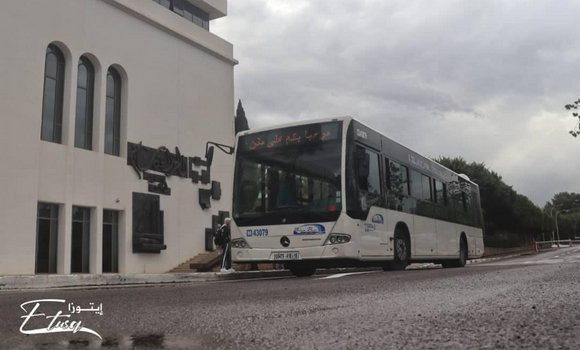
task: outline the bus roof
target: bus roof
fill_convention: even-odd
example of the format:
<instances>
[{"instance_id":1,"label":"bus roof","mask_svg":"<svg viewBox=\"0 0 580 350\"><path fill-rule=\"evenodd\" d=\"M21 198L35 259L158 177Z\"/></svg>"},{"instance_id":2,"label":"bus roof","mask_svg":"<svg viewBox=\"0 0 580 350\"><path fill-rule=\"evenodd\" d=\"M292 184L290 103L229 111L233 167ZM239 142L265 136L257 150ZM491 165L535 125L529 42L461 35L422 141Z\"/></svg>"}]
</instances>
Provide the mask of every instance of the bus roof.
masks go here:
<instances>
[{"instance_id":1,"label":"bus roof","mask_svg":"<svg viewBox=\"0 0 580 350\"><path fill-rule=\"evenodd\" d=\"M397 146L397 147L405 150L411 154L419 157L422 161L427 162L430 166L430 168L437 167L452 174L456 177L468 182L478 187L479 187L476 183L471 180L464 174L459 174L441 164L418 153L390 137L385 135L373 128L368 126L352 116L340 116L342 117L320 118L305 120L282 124L274 126L258 128L259 129L248 130L238 133L236 137L236 145L237 143L237 138L243 136L261 132L279 129L296 126L329 122L338 121L342 121L346 124L355 123L374 133L375 136L388 141L388 142ZM402 159L398 159L407 163L409 161Z\"/></svg>"},{"instance_id":2,"label":"bus roof","mask_svg":"<svg viewBox=\"0 0 580 350\"><path fill-rule=\"evenodd\" d=\"M243 136L249 134L278 129L295 126L328 122L337 121L356 120L352 117L348 116L340 116L342 117L322 118L318 118L298 121L294 122L286 123L274 126L265 127L243 131L236 136Z\"/></svg>"}]
</instances>

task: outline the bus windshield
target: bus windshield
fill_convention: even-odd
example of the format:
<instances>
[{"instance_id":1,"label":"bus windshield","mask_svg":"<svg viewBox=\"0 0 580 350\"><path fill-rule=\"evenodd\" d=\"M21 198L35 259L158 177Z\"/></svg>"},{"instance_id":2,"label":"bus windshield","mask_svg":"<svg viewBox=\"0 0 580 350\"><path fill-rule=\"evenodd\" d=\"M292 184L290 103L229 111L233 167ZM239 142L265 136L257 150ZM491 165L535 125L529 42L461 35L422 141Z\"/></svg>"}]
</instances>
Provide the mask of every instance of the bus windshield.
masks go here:
<instances>
[{"instance_id":1,"label":"bus windshield","mask_svg":"<svg viewBox=\"0 0 580 350\"><path fill-rule=\"evenodd\" d=\"M239 226L332 221L337 219L341 210L341 130L339 122L332 122L275 130L243 136L239 139L236 159L234 191L234 219Z\"/></svg>"}]
</instances>

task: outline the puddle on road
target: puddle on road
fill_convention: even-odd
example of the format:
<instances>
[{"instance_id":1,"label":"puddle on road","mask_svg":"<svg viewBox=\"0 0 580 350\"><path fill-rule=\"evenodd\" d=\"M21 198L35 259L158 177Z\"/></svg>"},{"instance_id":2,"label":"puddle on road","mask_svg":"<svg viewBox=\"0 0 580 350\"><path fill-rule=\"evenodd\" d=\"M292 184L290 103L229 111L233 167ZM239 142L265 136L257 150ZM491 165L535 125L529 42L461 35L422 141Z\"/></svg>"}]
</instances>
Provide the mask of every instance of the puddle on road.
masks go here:
<instances>
[{"instance_id":1,"label":"puddle on road","mask_svg":"<svg viewBox=\"0 0 580 350\"><path fill-rule=\"evenodd\" d=\"M199 338L188 338L170 335L166 335L163 333L151 333L149 334L136 334L128 336L110 337L105 337L101 340L97 339L81 339L59 340L51 342L41 341L30 344L20 344L13 347L15 349L28 349L30 345L40 349L208 349L208 343Z\"/></svg>"},{"instance_id":2,"label":"puddle on road","mask_svg":"<svg viewBox=\"0 0 580 350\"><path fill-rule=\"evenodd\" d=\"M72 349L88 347L90 345L90 341L88 340L77 340L73 339L68 342L69 344L69 348L74 348Z\"/></svg>"},{"instance_id":3,"label":"puddle on road","mask_svg":"<svg viewBox=\"0 0 580 350\"><path fill-rule=\"evenodd\" d=\"M131 336L132 340L133 346L141 348L141 347L145 348L149 347L156 348L164 348L165 342L165 336L162 332L158 334L150 334L135 336L137 335Z\"/></svg>"}]
</instances>

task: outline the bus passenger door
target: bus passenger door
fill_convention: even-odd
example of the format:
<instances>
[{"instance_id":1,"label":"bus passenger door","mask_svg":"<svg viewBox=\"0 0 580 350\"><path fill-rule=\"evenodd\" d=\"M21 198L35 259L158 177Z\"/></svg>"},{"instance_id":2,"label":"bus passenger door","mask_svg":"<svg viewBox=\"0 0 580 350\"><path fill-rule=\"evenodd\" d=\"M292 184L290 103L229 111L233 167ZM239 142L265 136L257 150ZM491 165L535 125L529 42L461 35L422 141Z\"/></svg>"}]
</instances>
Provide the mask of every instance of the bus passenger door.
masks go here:
<instances>
[{"instance_id":1,"label":"bus passenger door","mask_svg":"<svg viewBox=\"0 0 580 350\"><path fill-rule=\"evenodd\" d=\"M438 254L437 253L436 228L434 216L434 209L432 185L430 177L414 169L410 169L410 174L411 194L416 200L414 216L414 228L412 244L412 252L414 256L430 256Z\"/></svg>"},{"instance_id":2,"label":"bus passenger door","mask_svg":"<svg viewBox=\"0 0 580 350\"><path fill-rule=\"evenodd\" d=\"M359 204L362 213L366 213L361 221L360 233L361 257L375 257L387 255L387 245L385 219L386 210L382 207L384 200L381 187L380 166L380 159L378 153L364 147L357 145L356 152L357 176Z\"/></svg>"},{"instance_id":3,"label":"bus passenger door","mask_svg":"<svg viewBox=\"0 0 580 350\"><path fill-rule=\"evenodd\" d=\"M387 239L386 224L385 225L386 210L379 207L373 207L369 212L369 214L366 219L362 224L361 231L361 256L376 257L380 256L383 257L388 253L389 243Z\"/></svg>"}]
</instances>

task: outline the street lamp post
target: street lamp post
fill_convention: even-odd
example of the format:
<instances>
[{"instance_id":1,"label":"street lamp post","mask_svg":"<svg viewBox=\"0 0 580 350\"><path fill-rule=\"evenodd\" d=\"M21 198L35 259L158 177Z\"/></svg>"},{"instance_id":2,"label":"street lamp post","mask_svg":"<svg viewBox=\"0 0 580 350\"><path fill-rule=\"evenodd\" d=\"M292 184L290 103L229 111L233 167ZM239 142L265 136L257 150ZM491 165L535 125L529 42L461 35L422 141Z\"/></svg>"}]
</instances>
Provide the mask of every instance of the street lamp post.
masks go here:
<instances>
[{"instance_id":1,"label":"street lamp post","mask_svg":"<svg viewBox=\"0 0 580 350\"><path fill-rule=\"evenodd\" d=\"M560 211L558 210L557 209L555 216L555 222L556 228L557 240L558 244L557 242L558 247L560 247L560 240L559 231L558 222L557 218L559 213L560 215Z\"/></svg>"},{"instance_id":2,"label":"street lamp post","mask_svg":"<svg viewBox=\"0 0 580 350\"><path fill-rule=\"evenodd\" d=\"M556 226L557 242L557 246L560 247L559 241L560 241L559 235L559 231L557 217L560 212L559 210L555 210L555 216L554 213L554 207L551 207L550 210L550 217L554 218L555 226ZM554 241L554 232L552 229L552 241Z\"/></svg>"}]
</instances>

